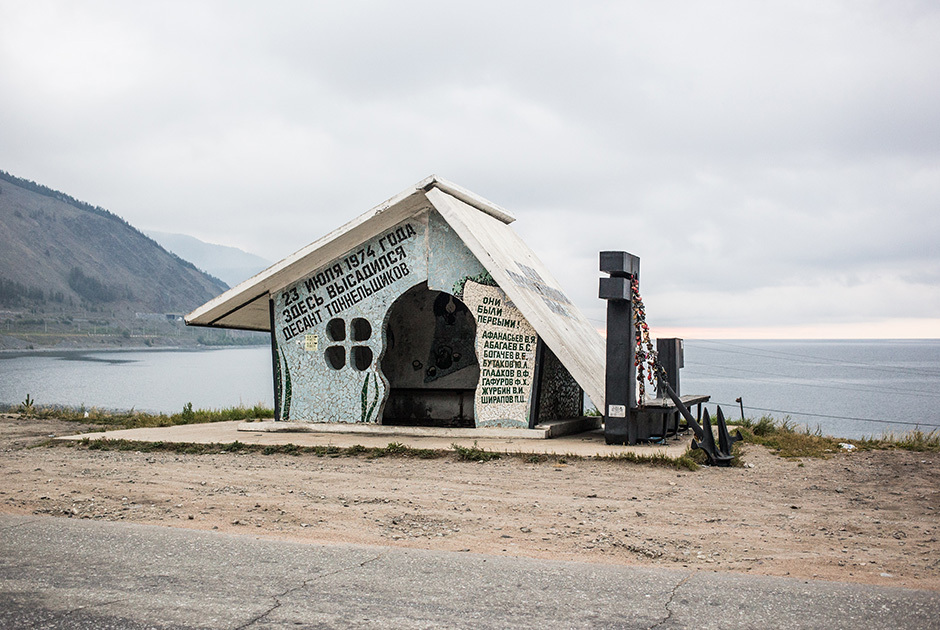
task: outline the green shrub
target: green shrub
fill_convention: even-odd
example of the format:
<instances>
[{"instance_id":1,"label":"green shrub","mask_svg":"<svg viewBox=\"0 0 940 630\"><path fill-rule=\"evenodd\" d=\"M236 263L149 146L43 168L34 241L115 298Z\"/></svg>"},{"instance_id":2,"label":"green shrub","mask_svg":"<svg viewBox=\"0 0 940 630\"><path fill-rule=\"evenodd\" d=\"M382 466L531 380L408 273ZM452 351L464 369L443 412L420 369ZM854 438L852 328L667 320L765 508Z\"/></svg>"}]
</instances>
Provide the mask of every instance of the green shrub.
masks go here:
<instances>
[{"instance_id":1,"label":"green shrub","mask_svg":"<svg viewBox=\"0 0 940 630\"><path fill-rule=\"evenodd\" d=\"M476 441L472 447L465 447L455 443L451 445L456 454L458 459L462 461L467 461L486 462L500 458L500 454L488 451L478 447Z\"/></svg>"}]
</instances>

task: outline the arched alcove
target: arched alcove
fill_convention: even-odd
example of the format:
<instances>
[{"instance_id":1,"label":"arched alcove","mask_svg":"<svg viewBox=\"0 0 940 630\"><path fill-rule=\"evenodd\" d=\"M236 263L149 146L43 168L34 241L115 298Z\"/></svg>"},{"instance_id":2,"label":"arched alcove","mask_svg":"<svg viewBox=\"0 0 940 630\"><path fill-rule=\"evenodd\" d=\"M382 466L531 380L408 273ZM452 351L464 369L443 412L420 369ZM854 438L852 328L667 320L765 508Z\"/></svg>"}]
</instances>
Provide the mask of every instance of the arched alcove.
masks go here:
<instances>
[{"instance_id":1,"label":"arched alcove","mask_svg":"<svg viewBox=\"0 0 940 630\"><path fill-rule=\"evenodd\" d=\"M476 323L472 314L462 301L450 294L429 289L425 282L408 290L394 302L388 313L385 326L386 346L381 366L390 388L382 420L382 424L421 426L474 427L474 398L480 372L475 352Z\"/></svg>"}]
</instances>

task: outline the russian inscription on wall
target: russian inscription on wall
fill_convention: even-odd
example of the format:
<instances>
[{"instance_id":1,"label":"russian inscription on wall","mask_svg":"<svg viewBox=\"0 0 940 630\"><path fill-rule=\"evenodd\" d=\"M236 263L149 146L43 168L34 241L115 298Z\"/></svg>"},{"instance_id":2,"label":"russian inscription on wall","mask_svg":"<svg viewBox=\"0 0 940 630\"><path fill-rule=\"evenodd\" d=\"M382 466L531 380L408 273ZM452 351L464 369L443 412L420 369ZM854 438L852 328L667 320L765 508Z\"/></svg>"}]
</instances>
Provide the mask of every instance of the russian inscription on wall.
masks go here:
<instances>
[{"instance_id":1,"label":"russian inscription on wall","mask_svg":"<svg viewBox=\"0 0 940 630\"><path fill-rule=\"evenodd\" d=\"M464 301L477 320L476 348L480 371L480 381L476 390L475 407L477 426L528 427L535 360L537 337L534 329L499 287L480 284L467 280L463 290Z\"/></svg>"},{"instance_id":2,"label":"russian inscription on wall","mask_svg":"<svg viewBox=\"0 0 940 630\"><path fill-rule=\"evenodd\" d=\"M427 280L426 232L428 219L425 215L410 219L378 235L274 295L277 363L275 373L282 419L321 422L377 422L389 385L380 368L379 359L384 350L383 323L390 304L410 287Z\"/></svg>"}]
</instances>

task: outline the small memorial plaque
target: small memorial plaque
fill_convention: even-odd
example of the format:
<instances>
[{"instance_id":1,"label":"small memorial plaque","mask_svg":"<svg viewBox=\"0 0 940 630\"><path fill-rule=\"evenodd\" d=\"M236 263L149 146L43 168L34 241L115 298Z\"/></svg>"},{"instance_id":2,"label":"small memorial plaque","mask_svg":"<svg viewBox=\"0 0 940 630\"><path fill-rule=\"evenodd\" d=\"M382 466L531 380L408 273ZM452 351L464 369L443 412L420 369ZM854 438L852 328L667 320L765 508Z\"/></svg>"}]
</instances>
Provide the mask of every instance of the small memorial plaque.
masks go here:
<instances>
[{"instance_id":1,"label":"small memorial plaque","mask_svg":"<svg viewBox=\"0 0 940 630\"><path fill-rule=\"evenodd\" d=\"M310 352L314 352L318 350L318 335L312 334L306 334L304 340L304 347L305 351Z\"/></svg>"},{"instance_id":2,"label":"small memorial plaque","mask_svg":"<svg viewBox=\"0 0 940 630\"><path fill-rule=\"evenodd\" d=\"M608 417L612 417L621 418L626 417L626 405L608 405Z\"/></svg>"}]
</instances>

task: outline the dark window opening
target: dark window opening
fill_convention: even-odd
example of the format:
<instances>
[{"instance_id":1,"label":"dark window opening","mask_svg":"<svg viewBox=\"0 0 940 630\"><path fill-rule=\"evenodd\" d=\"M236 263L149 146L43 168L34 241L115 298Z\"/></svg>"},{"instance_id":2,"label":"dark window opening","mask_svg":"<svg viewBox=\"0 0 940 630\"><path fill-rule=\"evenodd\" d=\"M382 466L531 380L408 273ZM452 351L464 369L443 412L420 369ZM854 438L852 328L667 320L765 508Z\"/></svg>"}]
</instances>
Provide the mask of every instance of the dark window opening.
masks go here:
<instances>
[{"instance_id":1,"label":"dark window opening","mask_svg":"<svg viewBox=\"0 0 940 630\"><path fill-rule=\"evenodd\" d=\"M364 341L370 339L372 332L372 327L368 320L361 318L354 318L351 323L351 335L353 341Z\"/></svg>"},{"instance_id":2,"label":"dark window opening","mask_svg":"<svg viewBox=\"0 0 940 630\"><path fill-rule=\"evenodd\" d=\"M335 370L340 370L346 365L346 354L344 346L330 346L325 350L325 355L328 365Z\"/></svg>"},{"instance_id":3,"label":"dark window opening","mask_svg":"<svg viewBox=\"0 0 940 630\"><path fill-rule=\"evenodd\" d=\"M463 302L450 294L429 289L425 282L411 289L398 298L389 310L384 332L387 343L380 367L389 383L389 391L382 422L389 425L459 427L475 427L474 400L480 372L475 350L476 324L472 314Z\"/></svg>"},{"instance_id":4,"label":"dark window opening","mask_svg":"<svg viewBox=\"0 0 940 630\"><path fill-rule=\"evenodd\" d=\"M345 321L342 319L336 318L329 321L326 328L329 339L334 342L343 342L346 338L346 332Z\"/></svg>"},{"instance_id":5,"label":"dark window opening","mask_svg":"<svg viewBox=\"0 0 940 630\"><path fill-rule=\"evenodd\" d=\"M363 371L369 368L373 360L373 351L367 346L354 346L351 350L351 364L356 370Z\"/></svg>"}]
</instances>

